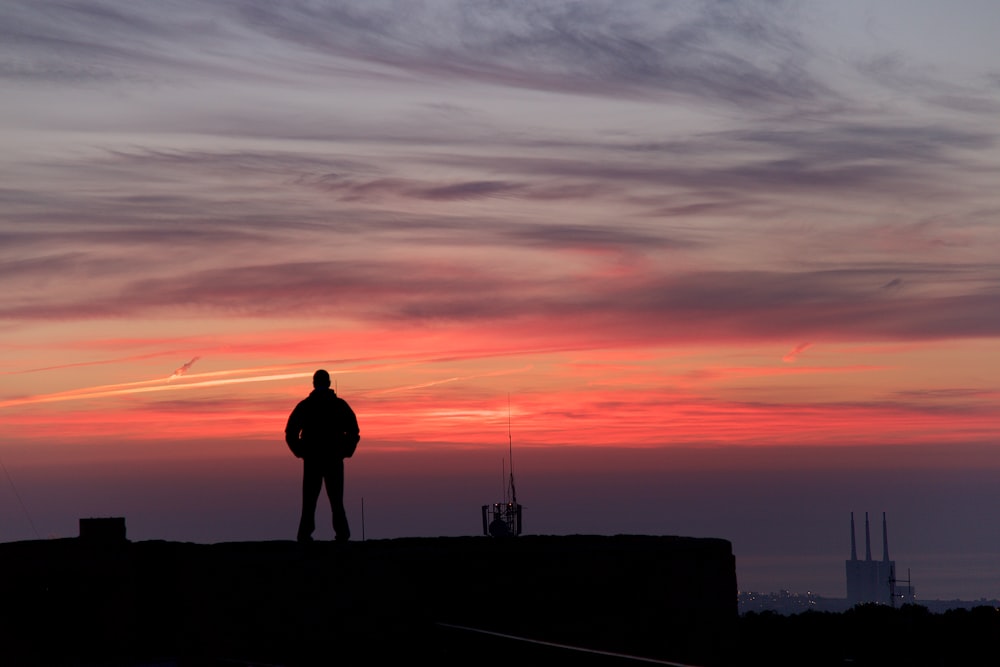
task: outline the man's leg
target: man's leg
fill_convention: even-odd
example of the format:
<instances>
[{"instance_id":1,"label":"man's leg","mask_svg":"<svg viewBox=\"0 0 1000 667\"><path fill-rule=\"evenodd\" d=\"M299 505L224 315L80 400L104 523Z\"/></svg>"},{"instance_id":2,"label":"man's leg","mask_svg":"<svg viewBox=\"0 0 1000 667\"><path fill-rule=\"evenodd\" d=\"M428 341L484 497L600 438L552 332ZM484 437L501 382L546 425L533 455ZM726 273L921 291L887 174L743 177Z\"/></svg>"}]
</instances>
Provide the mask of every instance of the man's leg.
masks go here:
<instances>
[{"instance_id":1,"label":"man's leg","mask_svg":"<svg viewBox=\"0 0 1000 667\"><path fill-rule=\"evenodd\" d=\"M309 459L303 459L302 510L297 536L299 542L310 541L315 528L315 511L323 480L323 472L316 462Z\"/></svg>"},{"instance_id":2,"label":"man's leg","mask_svg":"<svg viewBox=\"0 0 1000 667\"><path fill-rule=\"evenodd\" d=\"M346 541L351 536L343 501L344 483L344 464L342 459L338 459L328 464L324 473L326 489L331 508L333 527L338 541Z\"/></svg>"}]
</instances>

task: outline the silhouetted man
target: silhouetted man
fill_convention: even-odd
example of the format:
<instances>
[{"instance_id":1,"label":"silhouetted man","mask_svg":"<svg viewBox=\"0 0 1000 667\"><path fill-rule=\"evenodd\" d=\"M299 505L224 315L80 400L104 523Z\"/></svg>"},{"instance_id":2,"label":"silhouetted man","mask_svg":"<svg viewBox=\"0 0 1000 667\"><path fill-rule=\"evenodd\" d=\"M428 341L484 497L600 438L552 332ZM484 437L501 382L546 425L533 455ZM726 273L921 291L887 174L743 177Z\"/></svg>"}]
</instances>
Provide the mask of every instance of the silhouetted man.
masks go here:
<instances>
[{"instance_id":1,"label":"silhouetted man","mask_svg":"<svg viewBox=\"0 0 1000 667\"><path fill-rule=\"evenodd\" d=\"M330 374L325 370L317 370L313 377L314 390L296 406L290 415L285 430L286 442L294 455L303 460L302 511L297 537L299 542L311 542L315 524L315 511L321 488L324 483L331 507L336 540L345 541L349 539L350 532L343 501L344 475L344 459L352 456L360 439L359 428L355 414L344 399L339 398L331 387Z\"/></svg>"}]
</instances>

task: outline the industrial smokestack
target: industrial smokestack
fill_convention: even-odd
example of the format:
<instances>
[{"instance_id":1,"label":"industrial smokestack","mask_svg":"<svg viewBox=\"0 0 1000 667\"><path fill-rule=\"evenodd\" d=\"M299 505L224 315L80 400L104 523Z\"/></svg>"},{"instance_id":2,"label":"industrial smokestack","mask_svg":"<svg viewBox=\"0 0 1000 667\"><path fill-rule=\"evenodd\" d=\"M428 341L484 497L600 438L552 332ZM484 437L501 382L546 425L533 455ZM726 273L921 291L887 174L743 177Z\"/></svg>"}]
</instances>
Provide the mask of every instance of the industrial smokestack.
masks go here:
<instances>
[{"instance_id":1,"label":"industrial smokestack","mask_svg":"<svg viewBox=\"0 0 1000 667\"><path fill-rule=\"evenodd\" d=\"M856 541L855 532L855 528L854 515L852 511L850 514L850 520L851 528L850 526L851 536L851 561L857 561Z\"/></svg>"},{"instance_id":2,"label":"industrial smokestack","mask_svg":"<svg viewBox=\"0 0 1000 667\"><path fill-rule=\"evenodd\" d=\"M866 553L866 561L872 561L870 539L870 529L868 511L865 514L865 531Z\"/></svg>"},{"instance_id":3,"label":"industrial smokestack","mask_svg":"<svg viewBox=\"0 0 1000 667\"><path fill-rule=\"evenodd\" d=\"M883 562L890 562L889 553L887 531L886 513L883 511Z\"/></svg>"}]
</instances>

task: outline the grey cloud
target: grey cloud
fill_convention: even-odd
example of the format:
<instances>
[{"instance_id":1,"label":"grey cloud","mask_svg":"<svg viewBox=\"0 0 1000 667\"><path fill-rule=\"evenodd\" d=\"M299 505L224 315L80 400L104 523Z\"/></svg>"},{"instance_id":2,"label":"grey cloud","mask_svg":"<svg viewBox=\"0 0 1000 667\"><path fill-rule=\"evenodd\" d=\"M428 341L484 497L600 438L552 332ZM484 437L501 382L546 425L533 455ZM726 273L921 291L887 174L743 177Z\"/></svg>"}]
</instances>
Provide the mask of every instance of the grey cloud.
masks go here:
<instances>
[{"instance_id":1,"label":"grey cloud","mask_svg":"<svg viewBox=\"0 0 1000 667\"><path fill-rule=\"evenodd\" d=\"M50 212L9 216L23 223L42 222L47 224L46 229L26 229L19 231L0 231L0 241L6 249L15 249L19 252L44 252L47 247L57 248L72 245L91 250L102 247L127 246L158 246L163 247L206 246L273 241L277 233L268 233L262 228L274 228L274 218L264 218L257 221L236 214L233 219L191 218L186 216L183 220L171 220L168 214L158 211L138 219L126 210L89 212L82 208L76 211ZM152 221L160 226L151 226Z\"/></svg>"},{"instance_id":2,"label":"grey cloud","mask_svg":"<svg viewBox=\"0 0 1000 667\"><path fill-rule=\"evenodd\" d=\"M419 193L420 198L432 200L454 200L477 199L487 197L503 196L509 194L516 194L523 186L507 182L495 181L471 181L462 183L426 189Z\"/></svg>"},{"instance_id":3,"label":"grey cloud","mask_svg":"<svg viewBox=\"0 0 1000 667\"><path fill-rule=\"evenodd\" d=\"M1000 279L993 275L993 288L965 288L971 274L981 279L989 267L894 267L791 272L711 272L617 277L578 275L539 278L507 272L504 266L480 266L472 264L353 261L265 264L192 272L167 278L137 280L120 292L86 302L6 302L0 309L0 318L75 319L148 315L164 312L199 314L216 313L239 316L348 317L380 321L492 321L504 327L524 318L568 336L575 331L598 337L612 334L626 340L663 341L790 340L911 340L1000 336ZM882 287L901 274L909 281L953 285L949 293L936 290L885 291Z\"/></svg>"},{"instance_id":4,"label":"grey cloud","mask_svg":"<svg viewBox=\"0 0 1000 667\"><path fill-rule=\"evenodd\" d=\"M79 83L83 81L118 81L121 77L113 68L66 62L49 59L40 59L29 61L7 59L0 61L0 79L9 79L29 82L44 81L60 83Z\"/></svg>"},{"instance_id":5,"label":"grey cloud","mask_svg":"<svg viewBox=\"0 0 1000 667\"><path fill-rule=\"evenodd\" d=\"M872 159L903 161L939 161L946 158L948 149L987 149L996 144L997 134L940 125L910 126L866 124L835 124L819 130L754 130L723 133L718 137L762 147L777 148L815 164L840 164Z\"/></svg>"},{"instance_id":6,"label":"grey cloud","mask_svg":"<svg viewBox=\"0 0 1000 667\"><path fill-rule=\"evenodd\" d=\"M675 203L671 200L648 211L648 215L659 218L690 217L698 217L703 215L726 216L732 216L737 215L745 217L749 214L755 216L768 206L762 202L749 198L736 197L726 193L714 193L706 192L692 195L701 201L689 203Z\"/></svg>"},{"instance_id":7,"label":"grey cloud","mask_svg":"<svg viewBox=\"0 0 1000 667\"><path fill-rule=\"evenodd\" d=\"M942 125L908 126L845 124L832 123L821 129L758 129L702 134L685 142L643 147L642 152L662 152L662 160L633 159L630 146L605 145L605 159L598 161L532 155L520 157L482 154L476 157L441 154L426 158L432 162L469 168L489 166L494 172L529 176L583 180L604 185L658 185L704 193L710 204L719 203L718 193L726 193L726 198L759 200L777 194L799 192L844 191L882 195L886 192L908 193L916 197L929 196L948 187L948 177L929 176L929 170L938 171L944 163L953 169L975 170L979 168L960 151L987 151L997 144L997 134ZM726 157L725 166L719 166L716 157Z\"/></svg>"},{"instance_id":8,"label":"grey cloud","mask_svg":"<svg viewBox=\"0 0 1000 667\"><path fill-rule=\"evenodd\" d=\"M930 102L943 107L973 114L989 114L994 116L1000 112L1000 99L991 98L982 95L964 94L956 94L954 95L940 95L929 98Z\"/></svg>"},{"instance_id":9,"label":"grey cloud","mask_svg":"<svg viewBox=\"0 0 1000 667\"><path fill-rule=\"evenodd\" d=\"M723 167L695 161L685 164L666 161L653 164L610 160L594 163L562 158L504 157L484 158L470 158L463 156L441 156L428 159L455 166L468 166L488 160L495 170L526 175L579 179L604 184L656 185L663 188L737 192L749 197L808 191L840 190L845 188L882 193L888 188L894 191L926 192L925 179L905 163L865 164L851 164L793 157L782 159L754 159Z\"/></svg>"},{"instance_id":10,"label":"grey cloud","mask_svg":"<svg viewBox=\"0 0 1000 667\"><path fill-rule=\"evenodd\" d=\"M678 237L672 237L639 232L631 229L614 226L600 227L563 223L565 224L536 224L516 226L509 225L498 234L508 242L517 245L525 244L535 246L554 248L588 248L610 250L615 249L626 250L677 248L693 248L697 246L696 242Z\"/></svg>"},{"instance_id":11,"label":"grey cloud","mask_svg":"<svg viewBox=\"0 0 1000 667\"><path fill-rule=\"evenodd\" d=\"M942 87L946 87L953 91L957 89L955 85L942 82L930 75L922 63L913 62L900 53L884 53L879 55L858 61L856 65L858 71L886 87L907 92L924 91L931 89L940 91Z\"/></svg>"},{"instance_id":12,"label":"grey cloud","mask_svg":"<svg viewBox=\"0 0 1000 667\"><path fill-rule=\"evenodd\" d=\"M296 179L296 183L318 188L334 194L344 201L367 201L375 203L384 202L386 197L405 198L436 202L460 201L493 198L510 198L543 201L573 200L579 201L612 194L612 188L599 183L584 183L562 182L555 180L544 181L484 180L456 181L438 184L411 178L378 178L367 180L346 174L327 174L315 177L303 176Z\"/></svg>"},{"instance_id":13,"label":"grey cloud","mask_svg":"<svg viewBox=\"0 0 1000 667\"><path fill-rule=\"evenodd\" d=\"M369 161L339 157L319 157L301 152L283 151L272 151L268 152L247 150L223 152L219 151L199 151L137 149L131 151L109 150L103 164L110 166L135 168L164 167L191 169L229 173L259 173L286 176L302 173L314 174L318 173L335 177L338 172L363 173L376 171L376 167Z\"/></svg>"},{"instance_id":14,"label":"grey cloud","mask_svg":"<svg viewBox=\"0 0 1000 667\"><path fill-rule=\"evenodd\" d=\"M40 0L18 8L0 34L18 55L8 53L0 70L24 78L111 78L180 76L197 66L198 77L205 73L263 77L324 76L352 64L367 69L365 76L378 76L371 66L394 70L410 77L478 81L505 86L591 95L638 96L678 94L714 102L757 106L791 102L806 104L832 93L804 69L811 53L782 12L783 3L766 2L673 4L648 1L624 3L599 1L566 3L476 1L447 3L410 0L394 2L265 2L258 0L222 3L126 4L65 4ZM254 41L268 48L252 49Z\"/></svg>"},{"instance_id":15,"label":"grey cloud","mask_svg":"<svg viewBox=\"0 0 1000 667\"><path fill-rule=\"evenodd\" d=\"M208 72L233 77L251 69L239 61L237 52L227 61L205 56L206 50L234 41L235 37L224 28L231 24L219 6L184 2L167 3L65 2L58 0L33 0L25 3L4 2L4 20L0 27L0 74L17 79L61 83L97 81L147 82L200 76Z\"/></svg>"},{"instance_id":16,"label":"grey cloud","mask_svg":"<svg viewBox=\"0 0 1000 667\"><path fill-rule=\"evenodd\" d=\"M762 272L694 274L645 284L642 289L606 294L597 307L603 309L603 317L633 323L639 318L649 327L659 328L666 339L703 340L727 340L729 335L766 340L786 340L790 337L820 340L851 340L934 339L994 336L1000 331L1000 292L987 290L948 296L890 296L878 289L879 281L871 280L869 289L861 289L851 284L863 275L804 272L777 274Z\"/></svg>"},{"instance_id":17,"label":"grey cloud","mask_svg":"<svg viewBox=\"0 0 1000 667\"><path fill-rule=\"evenodd\" d=\"M394 178L359 179L347 174L327 174L314 178L308 176L297 179L298 183L313 186L335 194L345 201L366 201L383 202L385 197L410 198L431 201L457 201L514 195L528 190L525 185L513 182L495 181L466 181L435 185L429 182L412 179Z\"/></svg>"},{"instance_id":18,"label":"grey cloud","mask_svg":"<svg viewBox=\"0 0 1000 667\"><path fill-rule=\"evenodd\" d=\"M800 67L809 52L794 32L782 26L773 3L706 3L692 6L657 3L501 3L481 1L469 3L329 3L321 7L298 4L246 3L240 8L257 29L284 42L303 44L323 54L378 63L421 75L483 81L500 85L599 95L681 93L717 101L756 104L793 100L806 101L829 92Z\"/></svg>"},{"instance_id":19,"label":"grey cloud","mask_svg":"<svg viewBox=\"0 0 1000 667\"><path fill-rule=\"evenodd\" d=\"M904 93L931 105L938 106L971 114L995 115L1000 107L1000 99L988 96L985 87L978 87L935 76L932 69L927 67L926 63L915 62L897 53L891 53L878 56L859 62L857 68L863 74L884 87ZM990 76L986 75L985 79L988 83Z\"/></svg>"},{"instance_id":20,"label":"grey cloud","mask_svg":"<svg viewBox=\"0 0 1000 667\"><path fill-rule=\"evenodd\" d=\"M484 296L496 291L495 279L469 267L448 267L440 264L429 270L426 265L405 263L381 264L358 261L292 263L241 267L205 271L168 280L156 279L139 281L128 287L115 301L119 304L140 311L181 306L189 309L219 311L232 315L257 316L279 314L303 318L350 314L354 316L381 319L402 317L402 313L426 312L426 317L437 318L446 316L441 310L449 310L452 316L476 317L480 308L486 308ZM422 309L421 304L437 303L438 307Z\"/></svg>"}]
</instances>

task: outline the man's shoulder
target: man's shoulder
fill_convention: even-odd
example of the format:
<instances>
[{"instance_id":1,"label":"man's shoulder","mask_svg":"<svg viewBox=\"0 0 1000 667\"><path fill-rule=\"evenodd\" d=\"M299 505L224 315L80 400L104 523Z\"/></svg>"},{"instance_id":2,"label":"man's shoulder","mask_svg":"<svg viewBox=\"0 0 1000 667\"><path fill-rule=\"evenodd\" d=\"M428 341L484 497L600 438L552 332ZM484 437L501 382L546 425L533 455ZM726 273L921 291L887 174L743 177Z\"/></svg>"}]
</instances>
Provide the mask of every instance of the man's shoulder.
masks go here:
<instances>
[{"instance_id":1,"label":"man's shoulder","mask_svg":"<svg viewBox=\"0 0 1000 667\"><path fill-rule=\"evenodd\" d=\"M297 402L293 409L292 414L308 409L311 402L310 400L311 396L307 396L307 397Z\"/></svg>"},{"instance_id":2,"label":"man's shoulder","mask_svg":"<svg viewBox=\"0 0 1000 667\"><path fill-rule=\"evenodd\" d=\"M325 391L314 391L298 403L296 407L305 409L311 407L324 407L334 405L347 405L346 401L338 396L335 392L331 390Z\"/></svg>"}]
</instances>

